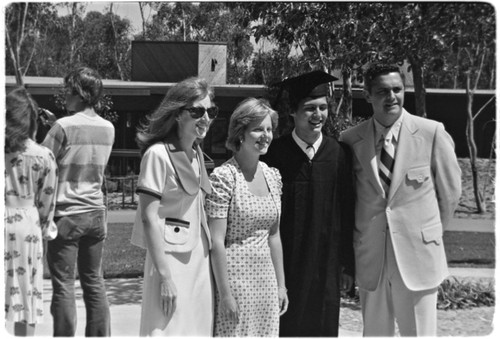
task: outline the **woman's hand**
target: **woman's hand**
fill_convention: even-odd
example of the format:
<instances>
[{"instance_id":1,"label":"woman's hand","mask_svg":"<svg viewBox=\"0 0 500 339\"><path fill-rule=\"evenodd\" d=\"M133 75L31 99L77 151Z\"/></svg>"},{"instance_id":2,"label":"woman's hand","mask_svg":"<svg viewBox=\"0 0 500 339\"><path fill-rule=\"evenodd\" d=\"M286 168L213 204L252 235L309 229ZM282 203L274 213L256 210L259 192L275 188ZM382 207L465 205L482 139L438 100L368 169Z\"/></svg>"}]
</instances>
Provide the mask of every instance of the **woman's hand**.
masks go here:
<instances>
[{"instance_id":1,"label":"woman's hand","mask_svg":"<svg viewBox=\"0 0 500 339\"><path fill-rule=\"evenodd\" d=\"M229 295L222 298L221 299L221 303L220 308L222 313L232 321L236 323L240 322L239 321L239 313L240 311L237 303L235 299L232 295Z\"/></svg>"},{"instance_id":2,"label":"woman's hand","mask_svg":"<svg viewBox=\"0 0 500 339\"><path fill-rule=\"evenodd\" d=\"M287 289L283 287L279 287L278 290L279 305L280 311L279 316L283 315L287 310L289 302L287 294Z\"/></svg>"},{"instance_id":3,"label":"woman's hand","mask_svg":"<svg viewBox=\"0 0 500 339\"><path fill-rule=\"evenodd\" d=\"M171 318L176 308L177 294L176 286L170 277L169 279L165 279L161 281L160 286L160 299L161 297L160 304L161 308L166 318L169 319Z\"/></svg>"}]
</instances>

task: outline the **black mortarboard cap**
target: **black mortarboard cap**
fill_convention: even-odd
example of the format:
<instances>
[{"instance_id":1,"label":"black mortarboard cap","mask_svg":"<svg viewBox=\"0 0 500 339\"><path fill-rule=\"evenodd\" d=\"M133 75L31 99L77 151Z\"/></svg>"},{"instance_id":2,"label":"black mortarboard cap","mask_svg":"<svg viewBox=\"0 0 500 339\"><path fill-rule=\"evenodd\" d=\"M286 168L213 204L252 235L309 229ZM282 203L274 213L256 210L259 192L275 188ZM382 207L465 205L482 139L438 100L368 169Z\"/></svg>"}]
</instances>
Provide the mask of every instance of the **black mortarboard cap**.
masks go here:
<instances>
[{"instance_id":1,"label":"black mortarboard cap","mask_svg":"<svg viewBox=\"0 0 500 339\"><path fill-rule=\"evenodd\" d=\"M283 90L287 91L290 100L296 103L307 97L311 97L314 98L328 95L328 83L339 79L327 73L320 70L310 72L291 78L286 79L280 82L275 84L275 86L280 86L280 90L276 100L280 100L279 99Z\"/></svg>"}]
</instances>

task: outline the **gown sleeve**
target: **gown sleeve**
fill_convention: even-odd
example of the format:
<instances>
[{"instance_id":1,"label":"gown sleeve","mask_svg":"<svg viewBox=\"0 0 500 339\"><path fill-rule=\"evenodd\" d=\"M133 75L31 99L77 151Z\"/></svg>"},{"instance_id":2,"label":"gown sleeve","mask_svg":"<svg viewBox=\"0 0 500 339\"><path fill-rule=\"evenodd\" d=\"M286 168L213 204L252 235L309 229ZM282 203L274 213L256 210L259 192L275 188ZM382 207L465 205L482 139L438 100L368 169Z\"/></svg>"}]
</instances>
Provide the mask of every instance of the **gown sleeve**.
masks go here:
<instances>
[{"instance_id":1,"label":"gown sleeve","mask_svg":"<svg viewBox=\"0 0 500 339\"><path fill-rule=\"evenodd\" d=\"M206 198L206 204L207 216L211 218L228 219L229 209L233 195L235 184L235 178L228 165L224 165L214 169L210 176L210 182L212 186L212 192Z\"/></svg>"}]
</instances>

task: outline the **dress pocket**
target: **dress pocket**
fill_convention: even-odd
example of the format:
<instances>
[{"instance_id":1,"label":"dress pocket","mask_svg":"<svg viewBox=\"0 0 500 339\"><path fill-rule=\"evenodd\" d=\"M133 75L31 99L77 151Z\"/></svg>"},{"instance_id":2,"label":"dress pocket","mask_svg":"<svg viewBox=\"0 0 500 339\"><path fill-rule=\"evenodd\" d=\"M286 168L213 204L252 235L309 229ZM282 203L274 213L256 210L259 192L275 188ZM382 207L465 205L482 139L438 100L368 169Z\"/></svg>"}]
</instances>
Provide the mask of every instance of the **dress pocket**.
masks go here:
<instances>
[{"instance_id":1,"label":"dress pocket","mask_svg":"<svg viewBox=\"0 0 500 339\"><path fill-rule=\"evenodd\" d=\"M164 237L165 241L172 244L176 244L181 245L187 242L189 238L190 227L190 223L184 220L173 218L165 218Z\"/></svg>"}]
</instances>

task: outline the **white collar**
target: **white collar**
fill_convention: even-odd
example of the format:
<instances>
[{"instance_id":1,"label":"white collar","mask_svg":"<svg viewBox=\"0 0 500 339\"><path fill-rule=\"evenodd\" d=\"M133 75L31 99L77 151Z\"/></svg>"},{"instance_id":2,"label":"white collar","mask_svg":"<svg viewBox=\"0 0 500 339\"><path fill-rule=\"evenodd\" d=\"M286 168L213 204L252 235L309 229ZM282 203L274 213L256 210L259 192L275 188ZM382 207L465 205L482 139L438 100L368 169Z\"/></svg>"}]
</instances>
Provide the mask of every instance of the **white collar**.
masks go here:
<instances>
[{"instance_id":1,"label":"white collar","mask_svg":"<svg viewBox=\"0 0 500 339\"><path fill-rule=\"evenodd\" d=\"M302 140L297 134L295 128L292 132L292 137L299 147L307 154L306 150L308 146L312 146L314 148L314 152L316 153L322 143L323 137L322 133L320 133L320 135L318 139L311 145Z\"/></svg>"},{"instance_id":2,"label":"white collar","mask_svg":"<svg viewBox=\"0 0 500 339\"><path fill-rule=\"evenodd\" d=\"M385 138L389 132L390 131L394 137L397 143L399 138L399 133L402 125L403 117L404 114L401 114L399 118L390 126L386 127L382 125L374 118L373 118L376 142L378 142L381 138Z\"/></svg>"}]
</instances>

